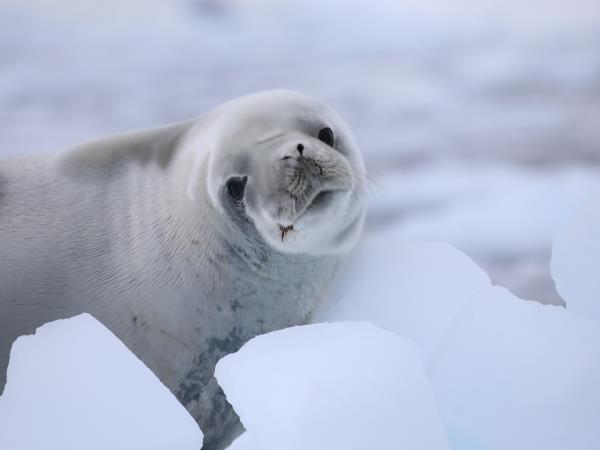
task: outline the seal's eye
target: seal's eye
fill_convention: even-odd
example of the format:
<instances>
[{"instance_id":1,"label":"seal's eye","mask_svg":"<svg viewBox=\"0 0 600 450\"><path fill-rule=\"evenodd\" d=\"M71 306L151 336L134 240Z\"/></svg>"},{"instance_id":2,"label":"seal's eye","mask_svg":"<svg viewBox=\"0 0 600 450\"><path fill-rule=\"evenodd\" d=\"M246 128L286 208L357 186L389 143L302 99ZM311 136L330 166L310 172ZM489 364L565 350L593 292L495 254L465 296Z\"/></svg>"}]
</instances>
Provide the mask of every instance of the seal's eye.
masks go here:
<instances>
[{"instance_id":1,"label":"seal's eye","mask_svg":"<svg viewBox=\"0 0 600 450\"><path fill-rule=\"evenodd\" d=\"M333 147L334 143L334 135L332 129L328 127L326 127L321 129L318 133L318 139L320 140L329 146Z\"/></svg>"},{"instance_id":2,"label":"seal's eye","mask_svg":"<svg viewBox=\"0 0 600 450\"><path fill-rule=\"evenodd\" d=\"M227 190L230 196L236 201L242 201L244 196L247 181L247 177L233 177L228 180L226 184Z\"/></svg>"}]
</instances>

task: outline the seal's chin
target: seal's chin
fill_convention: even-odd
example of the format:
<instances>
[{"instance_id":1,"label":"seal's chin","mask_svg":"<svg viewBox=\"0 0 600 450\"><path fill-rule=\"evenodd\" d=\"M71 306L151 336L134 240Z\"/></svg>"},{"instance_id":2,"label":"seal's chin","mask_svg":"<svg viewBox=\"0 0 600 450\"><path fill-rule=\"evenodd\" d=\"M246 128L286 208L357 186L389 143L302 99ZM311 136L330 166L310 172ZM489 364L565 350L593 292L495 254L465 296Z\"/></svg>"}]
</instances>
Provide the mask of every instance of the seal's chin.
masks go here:
<instances>
[{"instance_id":1,"label":"seal's chin","mask_svg":"<svg viewBox=\"0 0 600 450\"><path fill-rule=\"evenodd\" d=\"M321 211L329 207L335 200L336 194L338 194L342 191L332 190L321 190L299 213L296 217L285 220L281 220L278 224L279 227L285 230L287 228L293 229L293 223L308 215L317 214Z\"/></svg>"},{"instance_id":2,"label":"seal's chin","mask_svg":"<svg viewBox=\"0 0 600 450\"><path fill-rule=\"evenodd\" d=\"M273 228L281 243L291 245L298 240L300 233L304 239L310 239L310 233L326 225L327 219L332 207L335 207L336 198L342 194L342 191L334 190L323 190L316 195L307 206L305 206L301 212L294 217L286 218L279 218L273 221L274 225Z\"/></svg>"}]
</instances>

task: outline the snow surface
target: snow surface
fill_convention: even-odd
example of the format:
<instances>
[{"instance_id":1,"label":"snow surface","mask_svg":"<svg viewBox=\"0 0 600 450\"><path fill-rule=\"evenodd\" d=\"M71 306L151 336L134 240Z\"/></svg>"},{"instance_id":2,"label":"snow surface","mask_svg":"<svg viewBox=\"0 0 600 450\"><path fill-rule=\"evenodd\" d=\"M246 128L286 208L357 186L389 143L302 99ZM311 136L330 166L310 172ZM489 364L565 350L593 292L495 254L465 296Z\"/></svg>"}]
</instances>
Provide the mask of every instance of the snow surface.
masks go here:
<instances>
[{"instance_id":1,"label":"snow surface","mask_svg":"<svg viewBox=\"0 0 600 450\"><path fill-rule=\"evenodd\" d=\"M600 321L600 217L599 196L584 206L573 218L556 236L553 243L552 272L558 291L566 301L568 310Z\"/></svg>"},{"instance_id":2,"label":"snow surface","mask_svg":"<svg viewBox=\"0 0 600 450\"><path fill-rule=\"evenodd\" d=\"M534 449L555 450L575 449L580 450L597 450L600 446L600 385L600 324L567 312L564 308L519 299L502 287L487 288L475 296L444 335L443 344L430 361L428 369L441 410L455 447L461 449L464 441L477 442L484 449L530 450Z\"/></svg>"},{"instance_id":3,"label":"snow surface","mask_svg":"<svg viewBox=\"0 0 600 450\"><path fill-rule=\"evenodd\" d=\"M379 233L376 237L364 238L337 275L331 293L314 316L313 321L367 320L381 327L414 340L420 345L426 360L439 342L441 337L456 315L474 293L492 285L486 273L464 254L448 244L436 243L421 243L403 240L400 233L395 230L387 230Z\"/></svg>"},{"instance_id":4,"label":"snow surface","mask_svg":"<svg viewBox=\"0 0 600 450\"><path fill-rule=\"evenodd\" d=\"M226 450L259 450L254 441L250 433L245 432L234 441Z\"/></svg>"},{"instance_id":5,"label":"snow surface","mask_svg":"<svg viewBox=\"0 0 600 450\"><path fill-rule=\"evenodd\" d=\"M567 167L558 168L550 172L532 173L528 170L505 166L475 170L458 166L450 167L442 165L409 171L401 176L393 172L378 178L377 186L369 197L369 222L378 222L377 231L389 228L406 239L432 240L452 244L473 257L492 254L499 258L520 252L537 252L551 242L555 234L583 204L594 191L600 196L600 171L588 171L581 168ZM392 215L390 204L397 213ZM411 215L402 213L412 211Z\"/></svg>"},{"instance_id":6,"label":"snow surface","mask_svg":"<svg viewBox=\"0 0 600 450\"><path fill-rule=\"evenodd\" d=\"M223 358L217 365L216 377L257 446L262 450L329 450L333 449L356 450L372 449L383 450L403 448L414 450L428 450L449 449L445 431L438 414L429 383L426 379L419 349L414 343L368 323L347 323L317 324L290 328L254 338L239 351Z\"/></svg>"},{"instance_id":7,"label":"snow surface","mask_svg":"<svg viewBox=\"0 0 600 450\"><path fill-rule=\"evenodd\" d=\"M578 167L562 167L547 171L534 172L504 165L477 168L438 164L409 170L401 174L393 170L380 175L370 191L366 235L377 235L385 230L391 230L405 240L421 240L450 243L470 256L489 273L494 283L506 286L521 297L548 303L561 304L562 300L554 290L548 263L553 236L580 207L591 193L600 193L600 171L585 169Z\"/></svg>"},{"instance_id":8,"label":"snow surface","mask_svg":"<svg viewBox=\"0 0 600 450\"><path fill-rule=\"evenodd\" d=\"M196 423L185 409L151 371L127 349L113 334L90 315L84 314L70 319L51 322L37 329L36 334L19 337L12 347L5 390L0 400L0 450L199 450L203 436Z\"/></svg>"}]
</instances>

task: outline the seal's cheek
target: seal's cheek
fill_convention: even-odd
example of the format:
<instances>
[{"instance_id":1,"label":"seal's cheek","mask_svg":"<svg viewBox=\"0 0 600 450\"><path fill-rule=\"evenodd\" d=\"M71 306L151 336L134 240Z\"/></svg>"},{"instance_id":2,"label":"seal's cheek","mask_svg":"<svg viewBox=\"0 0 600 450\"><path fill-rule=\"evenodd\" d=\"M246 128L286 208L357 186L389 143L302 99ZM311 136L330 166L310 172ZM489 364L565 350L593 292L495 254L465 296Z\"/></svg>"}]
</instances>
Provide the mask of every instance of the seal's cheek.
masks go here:
<instances>
[{"instance_id":1,"label":"seal's cheek","mask_svg":"<svg viewBox=\"0 0 600 450\"><path fill-rule=\"evenodd\" d=\"M272 178L265 175L264 173L259 172L249 176L246 188L245 199L244 201L250 214L261 212L261 215L266 215L273 218L277 212L278 190L277 186L273 182Z\"/></svg>"}]
</instances>

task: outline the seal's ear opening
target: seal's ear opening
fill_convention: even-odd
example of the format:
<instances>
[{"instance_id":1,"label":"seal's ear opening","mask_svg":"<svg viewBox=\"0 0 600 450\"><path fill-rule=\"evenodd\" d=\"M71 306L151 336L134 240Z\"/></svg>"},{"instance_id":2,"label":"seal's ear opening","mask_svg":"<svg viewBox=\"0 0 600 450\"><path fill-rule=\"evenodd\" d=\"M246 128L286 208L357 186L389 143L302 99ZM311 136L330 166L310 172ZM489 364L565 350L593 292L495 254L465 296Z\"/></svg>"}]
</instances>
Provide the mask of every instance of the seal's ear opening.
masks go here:
<instances>
[{"instance_id":1,"label":"seal's ear opening","mask_svg":"<svg viewBox=\"0 0 600 450\"><path fill-rule=\"evenodd\" d=\"M233 177L226 181L226 186L227 192L234 201L240 202L244 199L245 190L247 182L247 176L241 177Z\"/></svg>"}]
</instances>

